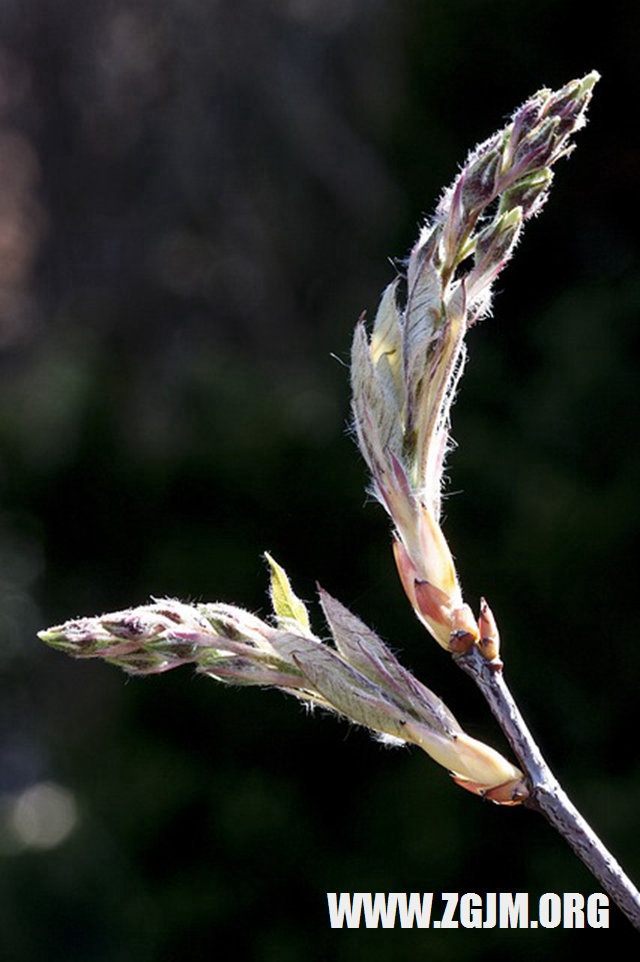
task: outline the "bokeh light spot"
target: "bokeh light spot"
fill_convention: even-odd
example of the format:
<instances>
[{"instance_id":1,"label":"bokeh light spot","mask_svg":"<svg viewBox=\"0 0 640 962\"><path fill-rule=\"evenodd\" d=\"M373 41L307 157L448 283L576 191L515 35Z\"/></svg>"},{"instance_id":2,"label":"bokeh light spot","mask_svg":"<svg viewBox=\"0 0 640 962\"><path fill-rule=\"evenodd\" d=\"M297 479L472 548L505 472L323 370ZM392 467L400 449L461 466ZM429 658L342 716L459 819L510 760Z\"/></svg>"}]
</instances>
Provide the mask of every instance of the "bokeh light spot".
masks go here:
<instances>
[{"instance_id":1,"label":"bokeh light spot","mask_svg":"<svg viewBox=\"0 0 640 962\"><path fill-rule=\"evenodd\" d=\"M68 837L76 825L78 818L77 805L71 792L59 785L51 782L42 782L31 786L19 794L15 799L10 817L10 825L18 841L28 848L39 849L48 849L56 847Z\"/></svg>"}]
</instances>

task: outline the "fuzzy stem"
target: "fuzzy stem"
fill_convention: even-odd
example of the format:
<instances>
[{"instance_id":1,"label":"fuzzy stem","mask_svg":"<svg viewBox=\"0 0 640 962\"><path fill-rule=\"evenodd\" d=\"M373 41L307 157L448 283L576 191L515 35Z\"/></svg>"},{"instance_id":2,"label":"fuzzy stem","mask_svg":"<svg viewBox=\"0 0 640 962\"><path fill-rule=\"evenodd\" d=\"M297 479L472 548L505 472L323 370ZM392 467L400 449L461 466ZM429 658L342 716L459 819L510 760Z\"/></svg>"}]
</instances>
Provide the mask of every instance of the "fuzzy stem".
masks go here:
<instances>
[{"instance_id":1,"label":"fuzzy stem","mask_svg":"<svg viewBox=\"0 0 640 962\"><path fill-rule=\"evenodd\" d=\"M636 929L640 931L640 893L618 863L570 800L543 757L505 681L502 662L498 660L488 661L475 645L468 653L453 656L455 661L477 684L504 733L525 774L531 793L524 803L528 807L541 813L564 838L576 854L600 883Z\"/></svg>"}]
</instances>

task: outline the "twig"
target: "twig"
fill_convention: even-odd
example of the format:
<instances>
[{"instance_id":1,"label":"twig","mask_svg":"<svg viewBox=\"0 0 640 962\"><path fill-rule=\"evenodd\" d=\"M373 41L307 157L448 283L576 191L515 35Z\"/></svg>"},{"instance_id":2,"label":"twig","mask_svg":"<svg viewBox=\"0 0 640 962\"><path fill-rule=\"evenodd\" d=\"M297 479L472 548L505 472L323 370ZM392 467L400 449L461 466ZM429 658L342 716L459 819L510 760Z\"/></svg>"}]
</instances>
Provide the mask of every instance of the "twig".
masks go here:
<instances>
[{"instance_id":1,"label":"twig","mask_svg":"<svg viewBox=\"0 0 640 962\"><path fill-rule=\"evenodd\" d=\"M475 645L469 652L452 656L461 669L473 678L489 705L525 774L530 793L523 804L530 809L540 812L565 839L576 854L599 881L636 929L640 930L640 893L618 863L570 800L543 757L505 681L502 661L489 662Z\"/></svg>"}]
</instances>

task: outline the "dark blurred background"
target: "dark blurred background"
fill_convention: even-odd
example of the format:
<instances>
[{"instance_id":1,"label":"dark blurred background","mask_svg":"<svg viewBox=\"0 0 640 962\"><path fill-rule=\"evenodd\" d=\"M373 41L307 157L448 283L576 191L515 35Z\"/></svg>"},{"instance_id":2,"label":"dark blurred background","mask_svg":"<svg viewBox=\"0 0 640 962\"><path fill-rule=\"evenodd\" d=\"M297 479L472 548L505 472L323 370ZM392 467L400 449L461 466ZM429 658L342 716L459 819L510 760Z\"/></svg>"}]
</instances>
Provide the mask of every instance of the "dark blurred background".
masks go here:
<instances>
[{"instance_id":1,"label":"dark blurred background","mask_svg":"<svg viewBox=\"0 0 640 962\"><path fill-rule=\"evenodd\" d=\"M185 670L133 681L102 663L75 662L42 646L34 633L65 618L143 603L150 595L233 602L266 614L265 548L288 568L300 596L313 600L316 579L381 632L423 680L441 694L472 734L504 747L481 697L413 620L392 567L386 518L364 498L365 470L347 433L349 335L363 308L371 315L394 267L471 146L503 124L516 106L542 85L557 86L596 67L603 75L575 156L559 165L550 204L528 229L514 261L500 278L493 316L470 335L470 360L455 413L446 526L470 603L485 593L500 619L510 684L566 788L633 876L640 876L637 616L638 446L638 44L640 8L629 1L588 16L582 5L548 0L232 0L2 0L0 24L0 957L11 962L210 960L222 951L251 960L456 960L567 957L588 939L610 946L633 935L621 915L612 912L610 932L331 931L326 910L326 891L598 891L598 885L539 815L487 805L453 786L444 772L416 751L385 751L364 733L270 691L227 689Z\"/></svg>"}]
</instances>

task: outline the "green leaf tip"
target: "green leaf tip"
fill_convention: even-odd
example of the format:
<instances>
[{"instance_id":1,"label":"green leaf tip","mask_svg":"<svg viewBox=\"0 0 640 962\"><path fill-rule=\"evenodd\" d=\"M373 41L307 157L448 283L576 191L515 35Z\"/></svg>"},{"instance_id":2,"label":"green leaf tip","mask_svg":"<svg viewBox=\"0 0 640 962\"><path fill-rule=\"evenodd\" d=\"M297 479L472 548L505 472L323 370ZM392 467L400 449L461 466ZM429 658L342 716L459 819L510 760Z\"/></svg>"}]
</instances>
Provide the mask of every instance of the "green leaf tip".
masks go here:
<instances>
[{"instance_id":1,"label":"green leaf tip","mask_svg":"<svg viewBox=\"0 0 640 962\"><path fill-rule=\"evenodd\" d=\"M594 69L583 78L581 82L581 88L583 92L591 90L595 85L601 78L600 73Z\"/></svg>"},{"instance_id":2,"label":"green leaf tip","mask_svg":"<svg viewBox=\"0 0 640 962\"><path fill-rule=\"evenodd\" d=\"M284 627L293 622L307 633L310 633L310 623L308 613L304 604L294 593L287 575L285 571L267 551L264 556L270 567L270 595L274 612L279 624Z\"/></svg>"}]
</instances>

